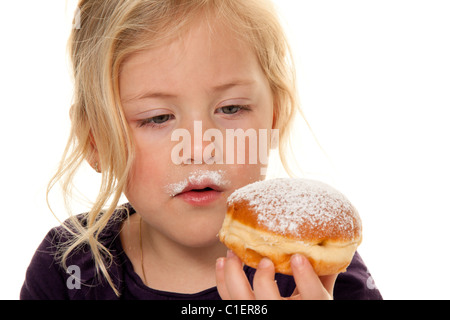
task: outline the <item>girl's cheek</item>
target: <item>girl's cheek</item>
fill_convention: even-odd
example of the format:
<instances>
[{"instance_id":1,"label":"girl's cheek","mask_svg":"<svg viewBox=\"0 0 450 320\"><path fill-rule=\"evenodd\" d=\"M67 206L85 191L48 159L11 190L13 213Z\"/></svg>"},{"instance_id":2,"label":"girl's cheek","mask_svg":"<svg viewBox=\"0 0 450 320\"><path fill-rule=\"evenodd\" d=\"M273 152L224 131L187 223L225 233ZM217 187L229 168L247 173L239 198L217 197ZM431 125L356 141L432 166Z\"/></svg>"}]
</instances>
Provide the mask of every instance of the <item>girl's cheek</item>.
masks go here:
<instances>
[{"instance_id":1,"label":"girl's cheek","mask_svg":"<svg viewBox=\"0 0 450 320\"><path fill-rule=\"evenodd\" d=\"M148 147L149 146L158 146L159 149L164 142L170 143L173 130L173 126L167 125L159 128L154 128L147 126L138 127L133 130L133 134L134 140L136 145L140 145Z\"/></svg>"}]
</instances>

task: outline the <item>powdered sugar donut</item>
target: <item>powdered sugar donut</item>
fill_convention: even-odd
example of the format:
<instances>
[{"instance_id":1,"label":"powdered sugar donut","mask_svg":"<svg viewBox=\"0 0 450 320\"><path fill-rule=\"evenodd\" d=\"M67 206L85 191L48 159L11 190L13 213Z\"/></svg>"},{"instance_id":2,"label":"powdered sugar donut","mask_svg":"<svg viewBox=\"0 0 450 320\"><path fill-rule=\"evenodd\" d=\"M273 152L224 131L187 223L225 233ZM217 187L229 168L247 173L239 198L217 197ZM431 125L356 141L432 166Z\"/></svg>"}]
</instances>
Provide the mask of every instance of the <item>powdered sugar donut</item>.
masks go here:
<instances>
[{"instance_id":1,"label":"powdered sugar donut","mask_svg":"<svg viewBox=\"0 0 450 320\"><path fill-rule=\"evenodd\" d=\"M362 239L362 226L358 212L345 196L337 190L322 182L305 179L277 178L253 183L237 190L228 197L228 210L222 227L219 233L220 240L237 254L244 263L255 268L263 257L271 258L277 272L291 275L290 259L293 254L299 253L307 257L318 275L328 275L345 271Z\"/></svg>"}]
</instances>

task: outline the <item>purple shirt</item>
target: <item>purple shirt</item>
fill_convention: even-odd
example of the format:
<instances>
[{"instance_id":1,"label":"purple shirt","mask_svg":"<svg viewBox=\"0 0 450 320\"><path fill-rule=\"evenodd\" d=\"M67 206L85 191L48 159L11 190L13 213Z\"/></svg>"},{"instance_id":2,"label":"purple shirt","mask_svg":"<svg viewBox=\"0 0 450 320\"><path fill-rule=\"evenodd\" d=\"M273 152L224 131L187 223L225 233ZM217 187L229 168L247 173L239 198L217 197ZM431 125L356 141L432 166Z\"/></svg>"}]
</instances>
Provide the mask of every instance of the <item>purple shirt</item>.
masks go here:
<instances>
[{"instance_id":1,"label":"purple shirt","mask_svg":"<svg viewBox=\"0 0 450 320\"><path fill-rule=\"evenodd\" d=\"M114 256L114 261L109 268L109 273L120 293L120 297L117 297L105 279L96 272L91 253L87 246L71 254L67 261L68 270L64 270L55 258L57 247L68 239L67 231L62 226L51 229L42 242L35 253L27 270L25 280L20 295L20 299L88 300L96 299L109 300L169 300L173 299L206 300L216 300L220 299L217 288L213 287L194 294L185 294L160 291L147 287L135 272L131 262L123 250L119 236L121 224L126 217L126 213L124 209L115 211L115 216L101 234L101 241L111 252ZM346 272L339 275L335 283L334 296L335 300L348 299L382 299L381 294L375 286L372 278L360 256L357 252ZM292 276L276 274L277 283L282 296L290 296L295 288L295 283ZM244 270L251 284L252 283L255 269L245 266ZM129 205L127 205L131 214L135 213L134 209ZM83 221L84 215L80 215L76 217Z\"/></svg>"}]
</instances>

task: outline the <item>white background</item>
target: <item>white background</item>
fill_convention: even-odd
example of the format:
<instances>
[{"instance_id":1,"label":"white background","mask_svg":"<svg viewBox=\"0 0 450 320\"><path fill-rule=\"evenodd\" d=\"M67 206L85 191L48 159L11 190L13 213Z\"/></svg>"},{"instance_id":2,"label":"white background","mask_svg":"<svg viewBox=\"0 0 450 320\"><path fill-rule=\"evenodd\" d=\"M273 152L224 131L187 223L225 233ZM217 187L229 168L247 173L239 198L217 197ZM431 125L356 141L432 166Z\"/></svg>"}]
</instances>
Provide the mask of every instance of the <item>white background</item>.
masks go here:
<instances>
[{"instance_id":1,"label":"white background","mask_svg":"<svg viewBox=\"0 0 450 320\"><path fill-rule=\"evenodd\" d=\"M304 112L324 152L316 144L303 122L299 121L296 139L297 160L304 176L322 179L344 192L359 210L364 226L364 241L359 249L385 299L450 299L449 286L450 255L448 238L450 186L450 125L450 2L445 0L301 0L276 0L291 40L297 66L300 98ZM71 85L65 47L75 5L73 1L54 0L38 1L28 0L3 2L0 11L0 86L1 126L0 192L2 211L0 278L0 299L17 299L28 263L37 246L50 228L58 224L47 207L45 200L46 185L60 158L67 138L69 125L68 113L71 97ZM88 169L80 184L80 189L89 195L96 178ZM54 198L57 217L66 218L62 206Z\"/></svg>"}]
</instances>

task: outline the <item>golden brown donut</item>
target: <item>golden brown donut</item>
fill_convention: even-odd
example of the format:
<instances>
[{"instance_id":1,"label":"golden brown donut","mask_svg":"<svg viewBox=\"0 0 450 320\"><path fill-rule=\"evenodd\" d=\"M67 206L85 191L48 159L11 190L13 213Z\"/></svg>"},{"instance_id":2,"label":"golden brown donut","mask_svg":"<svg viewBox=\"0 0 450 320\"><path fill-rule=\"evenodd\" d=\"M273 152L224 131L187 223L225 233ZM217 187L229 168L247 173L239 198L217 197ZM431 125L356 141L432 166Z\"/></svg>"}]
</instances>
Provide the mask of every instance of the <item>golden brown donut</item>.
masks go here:
<instances>
[{"instance_id":1,"label":"golden brown donut","mask_svg":"<svg viewBox=\"0 0 450 320\"><path fill-rule=\"evenodd\" d=\"M344 272L351 261L356 250L362 239L362 226L358 212L343 194L323 182L305 179L279 178L252 183L233 192L228 199L228 210L219 235L220 240L249 266L255 268L263 257L267 257L274 263L276 272L291 275L290 259L292 255L298 253L306 256L318 275L327 275Z\"/></svg>"}]
</instances>

